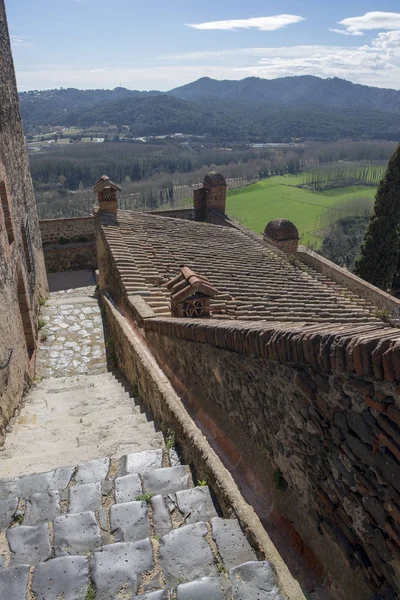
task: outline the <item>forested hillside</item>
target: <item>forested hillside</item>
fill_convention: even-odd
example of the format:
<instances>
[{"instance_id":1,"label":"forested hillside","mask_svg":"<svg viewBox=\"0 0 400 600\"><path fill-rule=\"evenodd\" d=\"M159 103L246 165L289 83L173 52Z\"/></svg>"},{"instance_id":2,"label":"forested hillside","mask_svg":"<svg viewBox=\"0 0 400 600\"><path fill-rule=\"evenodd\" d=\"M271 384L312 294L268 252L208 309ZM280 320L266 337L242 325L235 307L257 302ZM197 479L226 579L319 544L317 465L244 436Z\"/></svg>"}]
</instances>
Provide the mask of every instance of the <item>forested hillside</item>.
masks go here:
<instances>
[{"instance_id":1,"label":"forested hillside","mask_svg":"<svg viewBox=\"0 0 400 600\"><path fill-rule=\"evenodd\" d=\"M250 78L239 81L217 81L205 78L164 95L158 92L140 92L119 88L112 90L58 90L22 93L20 97L22 113L27 134L39 126L91 128L112 125L126 128L124 137L132 137L173 134L179 132L226 141L285 142L297 139L306 140L334 140L343 138L400 140L400 92L356 85L340 79L325 80L309 76L268 80Z\"/></svg>"}]
</instances>

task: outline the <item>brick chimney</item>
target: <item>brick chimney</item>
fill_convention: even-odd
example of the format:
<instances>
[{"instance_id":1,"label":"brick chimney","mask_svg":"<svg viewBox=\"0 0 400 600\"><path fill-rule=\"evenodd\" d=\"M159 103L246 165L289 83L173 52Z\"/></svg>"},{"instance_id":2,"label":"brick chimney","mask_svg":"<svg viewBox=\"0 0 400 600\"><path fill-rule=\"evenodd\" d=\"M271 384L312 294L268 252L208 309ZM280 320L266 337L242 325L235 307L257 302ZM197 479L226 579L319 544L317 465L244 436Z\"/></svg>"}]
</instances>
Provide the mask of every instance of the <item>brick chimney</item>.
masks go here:
<instances>
[{"instance_id":1,"label":"brick chimney","mask_svg":"<svg viewBox=\"0 0 400 600\"><path fill-rule=\"evenodd\" d=\"M117 210L117 191L121 191L121 188L116 184L111 181L107 175L103 175L98 181L93 188L93 191L97 192L99 211L111 213L116 214Z\"/></svg>"},{"instance_id":2,"label":"brick chimney","mask_svg":"<svg viewBox=\"0 0 400 600\"><path fill-rule=\"evenodd\" d=\"M203 182L203 187L194 191L194 220L206 220L209 211L215 211L225 216L226 204L226 192L227 186L226 181L222 174L212 171L205 176Z\"/></svg>"},{"instance_id":3,"label":"brick chimney","mask_svg":"<svg viewBox=\"0 0 400 600\"><path fill-rule=\"evenodd\" d=\"M264 232L264 240L275 246L284 252L290 254L296 254L299 240L299 234L295 225L291 221L281 218L269 222L266 226Z\"/></svg>"}]
</instances>

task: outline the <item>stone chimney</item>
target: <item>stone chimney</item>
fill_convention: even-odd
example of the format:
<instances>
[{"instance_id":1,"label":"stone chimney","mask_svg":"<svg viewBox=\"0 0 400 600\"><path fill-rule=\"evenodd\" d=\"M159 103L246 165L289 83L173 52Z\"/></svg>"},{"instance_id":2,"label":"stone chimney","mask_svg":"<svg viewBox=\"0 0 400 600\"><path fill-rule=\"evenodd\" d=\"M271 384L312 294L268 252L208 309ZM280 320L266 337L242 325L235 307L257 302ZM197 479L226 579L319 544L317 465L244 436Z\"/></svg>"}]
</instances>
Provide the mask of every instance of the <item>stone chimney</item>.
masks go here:
<instances>
[{"instance_id":1,"label":"stone chimney","mask_svg":"<svg viewBox=\"0 0 400 600\"><path fill-rule=\"evenodd\" d=\"M204 178L203 183L203 187L194 191L194 220L206 220L209 211L215 211L225 216L226 204L226 192L227 186L225 178L219 173L214 171L207 174Z\"/></svg>"},{"instance_id":2,"label":"stone chimney","mask_svg":"<svg viewBox=\"0 0 400 600\"><path fill-rule=\"evenodd\" d=\"M116 214L117 208L117 191L121 191L121 188L110 180L108 176L103 175L98 181L93 188L93 191L97 192L99 211L111 213Z\"/></svg>"},{"instance_id":3,"label":"stone chimney","mask_svg":"<svg viewBox=\"0 0 400 600\"><path fill-rule=\"evenodd\" d=\"M269 222L265 228L264 233L264 239L269 243L275 246L281 250L289 254L296 254L299 240L299 234L295 225L291 221L281 218Z\"/></svg>"}]
</instances>

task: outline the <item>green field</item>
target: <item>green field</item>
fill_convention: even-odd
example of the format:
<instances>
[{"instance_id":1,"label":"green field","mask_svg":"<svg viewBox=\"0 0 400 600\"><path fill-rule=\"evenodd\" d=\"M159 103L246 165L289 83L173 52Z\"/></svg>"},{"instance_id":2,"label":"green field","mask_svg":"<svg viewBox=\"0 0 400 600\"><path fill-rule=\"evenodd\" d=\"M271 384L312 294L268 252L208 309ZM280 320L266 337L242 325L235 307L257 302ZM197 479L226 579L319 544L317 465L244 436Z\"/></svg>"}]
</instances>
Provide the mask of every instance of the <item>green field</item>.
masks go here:
<instances>
[{"instance_id":1,"label":"green field","mask_svg":"<svg viewBox=\"0 0 400 600\"><path fill-rule=\"evenodd\" d=\"M331 206L338 201L359 197L375 198L376 188L363 185L340 188L319 192L295 187L303 181L303 175L288 175L272 177L243 188L229 190L227 198L227 214L236 219L249 228L257 232L262 232L269 221L276 218L286 218L292 221L298 228L302 245L312 242L319 245L321 238L315 234L316 224L318 216Z\"/></svg>"}]
</instances>

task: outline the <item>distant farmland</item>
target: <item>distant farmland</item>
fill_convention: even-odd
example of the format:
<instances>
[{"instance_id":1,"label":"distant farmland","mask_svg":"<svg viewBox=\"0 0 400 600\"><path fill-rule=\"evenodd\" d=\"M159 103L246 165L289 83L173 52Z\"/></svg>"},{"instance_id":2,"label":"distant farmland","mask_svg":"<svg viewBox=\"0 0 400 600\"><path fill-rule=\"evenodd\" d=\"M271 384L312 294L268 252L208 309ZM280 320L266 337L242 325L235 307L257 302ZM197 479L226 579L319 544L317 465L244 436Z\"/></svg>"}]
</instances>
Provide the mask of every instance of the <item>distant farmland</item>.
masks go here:
<instances>
[{"instance_id":1,"label":"distant farmland","mask_svg":"<svg viewBox=\"0 0 400 600\"><path fill-rule=\"evenodd\" d=\"M302 244L313 243L320 244L322 239L314 233L322 217L330 207L340 205L345 201L360 197L373 199L377 189L371 186L357 185L321 191L315 191L296 187L304 182L303 174L298 175L276 176L236 190L229 190L227 200L227 212L229 216L235 218L249 228L257 232L262 232L269 221L276 218L286 218L292 221L298 228ZM342 216L338 210L338 218Z\"/></svg>"}]
</instances>

